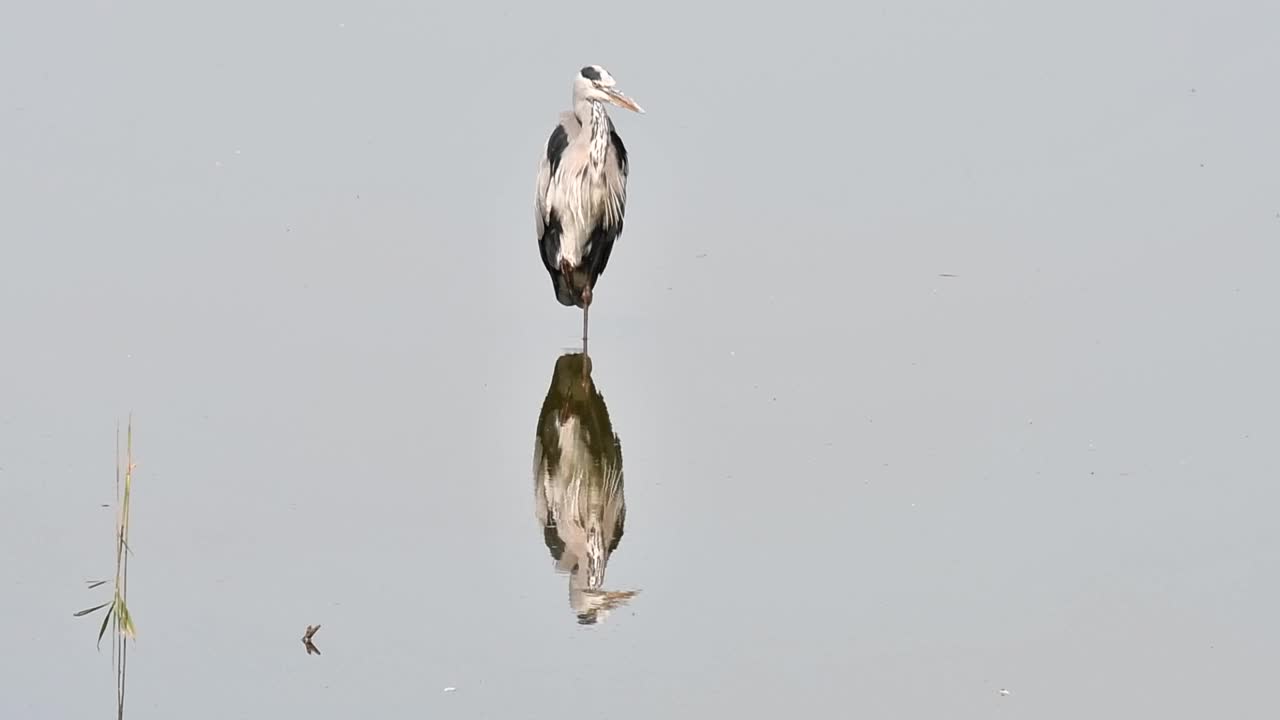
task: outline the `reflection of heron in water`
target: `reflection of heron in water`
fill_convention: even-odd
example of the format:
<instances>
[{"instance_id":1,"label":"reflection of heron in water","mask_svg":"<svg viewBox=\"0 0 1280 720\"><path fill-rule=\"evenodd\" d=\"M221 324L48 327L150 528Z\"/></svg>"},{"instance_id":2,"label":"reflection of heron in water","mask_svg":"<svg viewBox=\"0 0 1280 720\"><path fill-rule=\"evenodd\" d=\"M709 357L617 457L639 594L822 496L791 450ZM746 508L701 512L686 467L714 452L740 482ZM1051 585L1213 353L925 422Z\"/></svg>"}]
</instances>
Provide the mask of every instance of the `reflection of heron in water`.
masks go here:
<instances>
[{"instance_id":1,"label":"reflection of heron in water","mask_svg":"<svg viewBox=\"0 0 1280 720\"><path fill-rule=\"evenodd\" d=\"M630 599L636 592L612 592L601 589L608 559L621 540L625 518L621 445L611 426L607 409L591 378L590 360L579 352L558 357L551 384L539 415L534 456L535 510L544 530L544 540L556 562L556 570L570 574L570 603L581 624L593 624Z\"/></svg>"}]
</instances>

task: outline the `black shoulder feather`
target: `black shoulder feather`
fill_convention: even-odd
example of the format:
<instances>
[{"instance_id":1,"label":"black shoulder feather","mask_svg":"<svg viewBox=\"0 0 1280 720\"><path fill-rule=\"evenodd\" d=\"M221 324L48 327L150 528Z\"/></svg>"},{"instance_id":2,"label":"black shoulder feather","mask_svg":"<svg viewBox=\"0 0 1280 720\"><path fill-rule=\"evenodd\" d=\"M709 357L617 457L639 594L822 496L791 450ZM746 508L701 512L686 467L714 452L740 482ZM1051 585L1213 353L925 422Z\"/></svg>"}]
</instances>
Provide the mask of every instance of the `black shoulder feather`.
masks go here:
<instances>
[{"instance_id":1,"label":"black shoulder feather","mask_svg":"<svg viewBox=\"0 0 1280 720\"><path fill-rule=\"evenodd\" d=\"M609 127L611 143L618 157L621 172L624 177L628 175L629 171L629 164L627 151L621 138L616 131L611 117L609 120Z\"/></svg>"},{"instance_id":2,"label":"black shoulder feather","mask_svg":"<svg viewBox=\"0 0 1280 720\"><path fill-rule=\"evenodd\" d=\"M549 138L546 149L546 155L550 168L550 174L554 176L558 168L564 152L568 145L568 139L566 130L562 124L557 124Z\"/></svg>"}]
</instances>

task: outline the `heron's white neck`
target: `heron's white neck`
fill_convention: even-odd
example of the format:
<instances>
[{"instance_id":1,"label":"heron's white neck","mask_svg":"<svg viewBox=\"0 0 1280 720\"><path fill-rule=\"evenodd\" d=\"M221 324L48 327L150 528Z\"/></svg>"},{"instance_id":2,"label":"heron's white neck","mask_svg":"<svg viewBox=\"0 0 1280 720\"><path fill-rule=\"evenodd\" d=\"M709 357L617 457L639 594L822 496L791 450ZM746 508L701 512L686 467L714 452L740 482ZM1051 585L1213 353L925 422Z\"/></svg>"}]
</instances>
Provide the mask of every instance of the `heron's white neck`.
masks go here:
<instances>
[{"instance_id":1,"label":"heron's white neck","mask_svg":"<svg viewBox=\"0 0 1280 720\"><path fill-rule=\"evenodd\" d=\"M595 100L582 100L574 110L577 118L589 134L590 144L589 162L592 173L598 176L602 174L607 150L610 142L609 121L603 103Z\"/></svg>"}]
</instances>

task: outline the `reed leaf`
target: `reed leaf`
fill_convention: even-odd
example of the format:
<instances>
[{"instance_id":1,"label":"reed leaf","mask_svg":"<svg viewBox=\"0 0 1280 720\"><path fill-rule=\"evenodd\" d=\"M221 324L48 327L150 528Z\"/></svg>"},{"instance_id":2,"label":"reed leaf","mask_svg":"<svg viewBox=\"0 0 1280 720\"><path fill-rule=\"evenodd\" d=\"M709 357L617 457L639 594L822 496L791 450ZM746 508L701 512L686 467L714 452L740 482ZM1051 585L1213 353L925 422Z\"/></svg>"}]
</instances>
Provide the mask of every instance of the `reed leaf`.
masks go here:
<instances>
[{"instance_id":1,"label":"reed leaf","mask_svg":"<svg viewBox=\"0 0 1280 720\"><path fill-rule=\"evenodd\" d=\"M112 604L111 602L108 602L74 613L73 617L79 617L87 615L107 606Z\"/></svg>"},{"instance_id":2,"label":"reed leaf","mask_svg":"<svg viewBox=\"0 0 1280 720\"><path fill-rule=\"evenodd\" d=\"M114 614L114 603L107 603L112 606L105 615L97 638L97 646L100 651L101 641L105 634L108 625Z\"/></svg>"}]
</instances>

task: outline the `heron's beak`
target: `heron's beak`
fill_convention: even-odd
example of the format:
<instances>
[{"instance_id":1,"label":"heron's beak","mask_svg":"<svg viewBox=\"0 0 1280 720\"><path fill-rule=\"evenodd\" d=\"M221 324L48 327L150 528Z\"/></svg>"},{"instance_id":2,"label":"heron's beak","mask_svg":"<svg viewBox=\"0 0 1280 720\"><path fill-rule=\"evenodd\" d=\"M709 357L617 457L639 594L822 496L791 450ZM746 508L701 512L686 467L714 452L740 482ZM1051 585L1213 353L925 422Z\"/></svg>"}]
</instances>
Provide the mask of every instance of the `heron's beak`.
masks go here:
<instances>
[{"instance_id":1,"label":"heron's beak","mask_svg":"<svg viewBox=\"0 0 1280 720\"><path fill-rule=\"evenodd\" d=\"M619 91L612 88L605 88L604 90L609 96L613 104L644 115L644 111L635 101Z\"/></svg>"}]
</instances>

